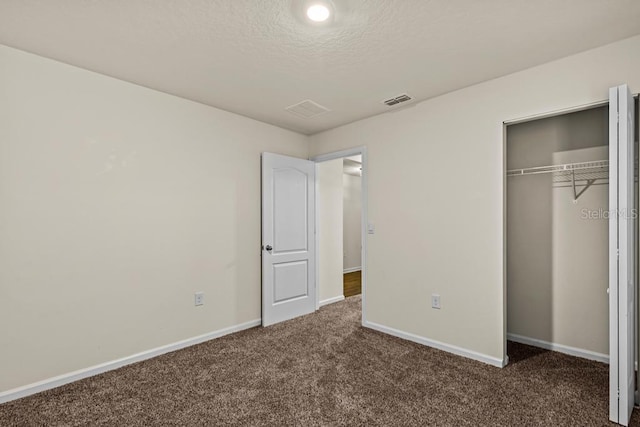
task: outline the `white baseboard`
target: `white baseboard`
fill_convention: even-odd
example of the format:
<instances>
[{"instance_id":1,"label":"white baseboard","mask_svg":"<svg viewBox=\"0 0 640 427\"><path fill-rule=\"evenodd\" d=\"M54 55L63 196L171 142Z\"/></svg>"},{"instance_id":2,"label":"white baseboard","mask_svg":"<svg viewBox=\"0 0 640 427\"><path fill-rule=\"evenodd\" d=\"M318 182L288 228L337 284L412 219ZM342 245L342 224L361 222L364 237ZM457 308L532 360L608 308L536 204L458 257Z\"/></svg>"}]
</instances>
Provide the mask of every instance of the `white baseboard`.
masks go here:
<instances>
[{"instance_id":1,"label":"white baseboard","mask_svg":"<svg viewBox=\"0 0 640 427\"><path fill-rule=\"evenodd\" d=\"M608 355L591 351L567 346L527 337L515 334L507 333L507 339L516 342L549 350L567 354L573 356L609 364L609 357Z\"/></svg>"},{"instance_id":2,"label":"white baseboard","mask_svg":"<svg viewBox=\"0 0 640 427\"><path fill-rule=\"evenodd\" d=\"M361 267L359 266L357 267L347 268L343 270L343 274L359 271L361 271Z\"/></svg>"},{"instance_id":3,"label":"white baseboard","mask_svg":"<svg viewBox=\"0 0 640 427\"><path fill-rule=\"evenodd\" d=\"M64 385L82 379L93 376L167 353L198 344L233 333L261 325L261 319L256 319L251 321L173 343L104 363L65 374L2 392L0 392L0 404Z\"/></svg>"},{"instance_id":4,"label":"white baseboard","mask_svg":"<svg viewBox=\"0 0 640 427\"><path fill-rule=\"evenodd\" d=\"M338 296L330 298L323 300L320 301L319 304L320 307L330 304L342 301L345 299L344 295L339 295L341 296Z\"/></svg>"},{"instance_id":5,"label":"white baseboard","mask_svg":"<svg viewBox=\"0 0 640 427\"><path fill-rule=\"evenodd\" d=\"M507 359L504 360L470 350L440 342L385 326L368 321L363 322L363 326L400 338L414 342L444 351L450 353L478 361L501 368L507 365Z\"/></svg>"}]
</instances>

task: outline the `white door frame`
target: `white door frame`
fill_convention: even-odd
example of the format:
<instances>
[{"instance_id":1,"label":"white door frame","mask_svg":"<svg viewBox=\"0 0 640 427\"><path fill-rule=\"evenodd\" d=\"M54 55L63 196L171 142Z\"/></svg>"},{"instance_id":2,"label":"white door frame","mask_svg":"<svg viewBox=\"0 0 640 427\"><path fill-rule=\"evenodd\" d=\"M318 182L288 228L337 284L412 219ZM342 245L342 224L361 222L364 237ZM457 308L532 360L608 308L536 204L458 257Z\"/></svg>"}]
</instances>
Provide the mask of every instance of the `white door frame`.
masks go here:
<instances>
[{"instance_id":1,"label":"white door frame","mask_svg":"<svg viewBox=\"0 0 640 427\"><path fill-rule=\"evenodd\" d=\"M316 176L318 163L352 156L361 155L362 159L361 194L362 199L361 218L361 271L362 305L362 324L364 325L366 321L366 304L367 256L367 236L368 214L368 180L367 151L365 145L357 147L311 157L310 160L316 163ZM316 261L316 310L319 309L319 264L319 239L316 237L316 249L315 253ZM315 224L316 236L318 235L319 208L318 197L318 180L316 180L316 207Z\"/></svg>"},{"instance_id":2,"label":"white door frame","mask_svg":"<svg viewBox=\"0 0 640 427\"><path fill-rule=\"evenodd\" d=\"M502 262L503 269L502 273L503 277L503 288L502 290L503 302L503 367L507 365L509 361L507 350L507 331L508 327L507 322L507 310L508 306L507 295L507 257L508 253L507 242L507 153L508 146L507 135L507 128L512 125L524 123L532 121L559 116L609 105L609 98L602 100L576 106L534 114L528 116L515 118L503 121L502 125L503 129L503 137L502 146L503 150L502 169L502 173L503 207L502 211L503 219L503 257Z\"/></svg>"},{"instance_id":3,"label":"white door frame","mask_svg":"<svg viewBox=\"0 0 640 427\"><path fill-rule=\"evenodd\" d=\"M590 109L609 105L610 99L604 99L586 104L535 114L528 116L510 119L503 121L503 132L502 151L503 155L502 164L502 174L503 208L502 212L503 218L503 287L502 291L503 301L503 333L504 353L503 366L508 365L507 344L507 244L507 178L506 174L507 168L507 126L557 116ZM640 338L640 316L638 313L640 306L638 294L640 283L636 280L635 316L636 320L634 323L636 340L635 347L635 353L636 367L640 362ZM640 254L636 253L635 261L637 265L636 268L636 279L638 276L638 265L640 265ZM636 391L635 402L637 406L640 402L640 396ZM635 93L631 95L635 99L640 98L639 93ZM635 230L636 238L638 240L638 229ZM636 197L640 197L640 194L636 193ZM636 122L635 127L640 126Z\"/></svg>"},{"instance_id":4,"label":"white door frame","mask_svg":"<svg viewBox=\"0 0 640 427\"><path fill-rule=\"evenodd\" d=\"M623 425L628 425L635 401L636 375L634 365L636 354L637 333L636 318L628 315L630 311L635 311L636 300L635 296L636 290L635 269L637 262L635 251L635 224L631 219L630 210L635 208L634 194L635 189L634 168L635 122L634 101L627 84L610 88L610 98L612 106L609 113L610 154L609 159L610 169L619 173L610 180L610 212L617 215L610 215L610 265L609 271L610 309L610 420ZM611 181L617 184L612 192ZM615 234L615 240L611 238Z\"/></svg>"}]
</instances>

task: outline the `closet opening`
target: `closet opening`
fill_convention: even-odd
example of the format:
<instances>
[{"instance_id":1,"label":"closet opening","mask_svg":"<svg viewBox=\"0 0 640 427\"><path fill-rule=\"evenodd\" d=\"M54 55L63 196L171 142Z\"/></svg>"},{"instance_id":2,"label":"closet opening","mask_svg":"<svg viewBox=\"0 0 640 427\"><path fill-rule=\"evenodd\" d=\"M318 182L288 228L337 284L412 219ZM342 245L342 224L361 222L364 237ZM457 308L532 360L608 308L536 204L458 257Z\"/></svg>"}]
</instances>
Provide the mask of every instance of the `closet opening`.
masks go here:
<instances>
[{"instance_id":1,"label":"closet opening","mask_svg":"<svg viewBox=\"0 0 640 427\"><path fill-rule=\"evenodd\" d=\"M610 311L609 293L610 239L609 161L610 121L609 102L582 110L505 125L506 175L506 231L506 351L510 365L530 360L548 352L565 353L553 357L554 366L539 366L549 371L544 375L558 375L561 382L563 365L585 364L585 374L579 381L595 381L602 387L604 404L608 403L606 391L609 387ZM638 152L638 102L635 98L635 209L632 213L636 232L634 245L637 250ZM637 338L634 345L637 362Z\"/></svg>"}]
</instances>

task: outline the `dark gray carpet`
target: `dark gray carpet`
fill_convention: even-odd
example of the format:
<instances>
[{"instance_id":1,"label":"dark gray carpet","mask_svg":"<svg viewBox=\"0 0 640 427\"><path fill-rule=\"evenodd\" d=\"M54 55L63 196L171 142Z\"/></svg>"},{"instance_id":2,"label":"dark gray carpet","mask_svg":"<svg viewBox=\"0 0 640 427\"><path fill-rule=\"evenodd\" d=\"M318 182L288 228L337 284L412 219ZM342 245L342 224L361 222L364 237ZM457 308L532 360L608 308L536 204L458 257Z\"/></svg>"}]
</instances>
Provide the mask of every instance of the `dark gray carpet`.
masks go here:
<instances>
[{"instance_id":1,"label":"dark gray carpet","mask_svg":"<svg viewBox=\"0 0 640 427\"><path fill-rule=\"evenodd\" d=\"M504 426L608 426L608 365L510 343L511 364L502 370L360 327L360 296L322 308L318 313L263 329L256 328L169 354L0 406L0 425L267 425ZM637 412L633 421L640 426Z\"/></svg>"}]
</instances>

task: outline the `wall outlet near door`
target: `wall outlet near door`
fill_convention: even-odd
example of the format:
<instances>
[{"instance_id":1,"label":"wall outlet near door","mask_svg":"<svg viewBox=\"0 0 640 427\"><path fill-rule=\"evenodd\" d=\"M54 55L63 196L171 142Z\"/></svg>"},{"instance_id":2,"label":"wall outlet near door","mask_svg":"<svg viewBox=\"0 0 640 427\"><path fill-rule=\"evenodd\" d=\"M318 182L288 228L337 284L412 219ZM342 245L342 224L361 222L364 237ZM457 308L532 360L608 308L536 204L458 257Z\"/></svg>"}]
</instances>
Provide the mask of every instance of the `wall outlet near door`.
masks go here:
<instances>
[{"instance_id":1,"label":"wall outlet near door","mask_svg":"<svg viewBox=\"0 0 640 427\"><path fill-rule=\"evenodd\" d=\"M194 298L195 306L200 306L204 304L204 293L202 292L197 292L194 294Z\"/></svg>"},{"instance_id":2,"label":"wall outlet near door","mask_svg":"<svg viewBox=\"0 0 640 427\"><path fill-rule=\"evenodd\" d=\"M432 308L436 309L440 309L441 307L441 302L440 295L438 294L432 294L431 299L431 304Z\"/></svg>"}]
</instances>

